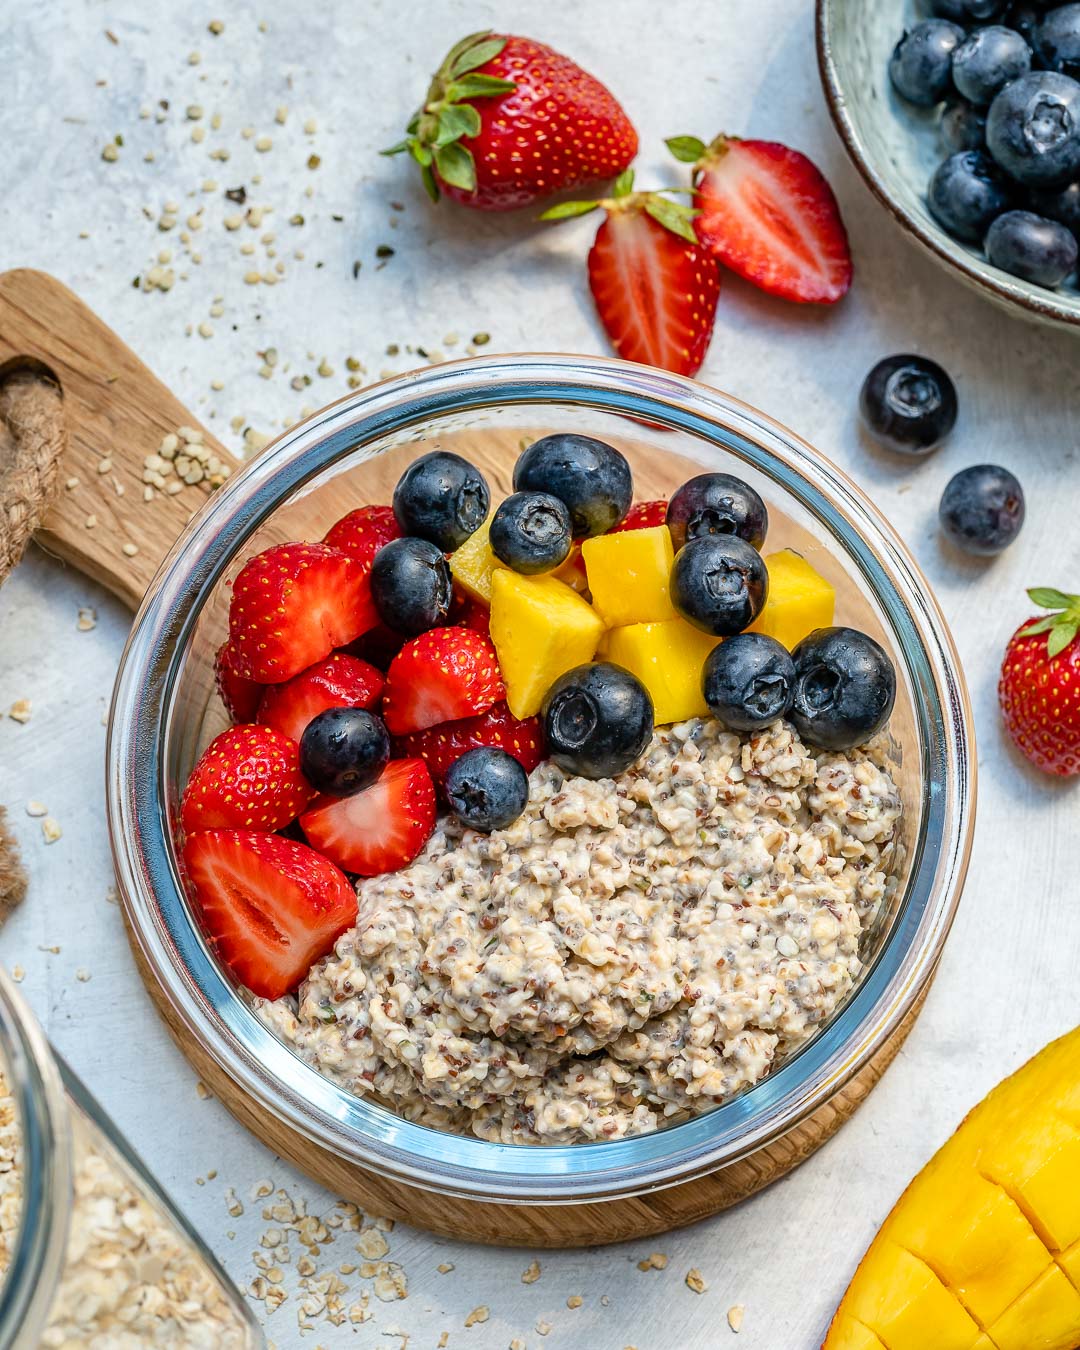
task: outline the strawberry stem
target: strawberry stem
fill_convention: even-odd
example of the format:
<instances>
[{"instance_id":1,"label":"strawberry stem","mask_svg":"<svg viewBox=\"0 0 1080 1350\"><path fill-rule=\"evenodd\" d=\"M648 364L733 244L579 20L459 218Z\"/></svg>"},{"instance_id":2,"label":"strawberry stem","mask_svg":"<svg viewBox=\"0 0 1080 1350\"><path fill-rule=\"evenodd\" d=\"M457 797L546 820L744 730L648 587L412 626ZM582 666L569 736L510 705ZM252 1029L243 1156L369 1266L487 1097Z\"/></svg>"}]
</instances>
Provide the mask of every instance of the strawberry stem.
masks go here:
<instances>
[{"instance_id":1,"label":"strawberry stem","mask_svg":"<svg viewBox=\"0 0 1080 1350\"><path fill-rule=\"evenodd\" d=\"M1047 656L1051 660L1065 650L1076 638L1080 630L1080 595L1066 593L1051 587L1030 588L1027 593L1032 602L1052 612L1020 629L1020 636L1029 637L1047 633Z\"/></svg>"}]
</instances>

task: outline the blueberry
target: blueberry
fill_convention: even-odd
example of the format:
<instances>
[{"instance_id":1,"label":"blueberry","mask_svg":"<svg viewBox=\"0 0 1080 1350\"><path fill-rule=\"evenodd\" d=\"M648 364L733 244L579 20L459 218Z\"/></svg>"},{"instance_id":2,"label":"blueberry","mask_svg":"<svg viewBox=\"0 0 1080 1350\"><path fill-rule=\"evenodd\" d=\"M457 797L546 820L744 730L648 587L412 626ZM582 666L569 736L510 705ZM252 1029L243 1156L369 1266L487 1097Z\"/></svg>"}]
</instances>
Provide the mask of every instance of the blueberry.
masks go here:
<instances>
[{"instance_id":1,"label":"blueberry","mask_svg":"<svg viewBox=\"0 0 1080 1350\"><path fill-rule=\"evenodd\" d=\"M887 722L895 701L896 679L892 661L878 643L862 632L846 627L817 629L796 646L791 656L795 667L795 690L789 718L803 739L826 750L845 751L868 742Z\"/></svg>"},{"instance_id":2,"label":"blueberry","mask_svg":"<svg viewBox=\"0 0 1080 1350\"><path fill-rule=\"evenodd\" d=\"M896 45L889 62L889 73L894 87L907 101L926 106L933 106L942 100L953 86L951 70L953 53L965 39L964 29L946 19L934 18L922 22L904 34Z\"/></svg>"},{"instance_id":3,"label":"blueberry","mask_svg":"<svg viewBox=\"0 0 1080 1350\"><path fill-rule=\"evenodd\" d=\"M451 809L461 822L475 830L486 833L506 827L520 816L526 805L529 793L529 779L523 767L513 756L498 748L483 746L468 750L450 766L445 779L445 790Z\"/></svg>"},{"instance_id":4,"label":"blueberry","mask_svg":"<svg viewBox=\"0 0 1080 1350\"><path fill-rule=\"evenodd\" d=\"M993 161L981 151L971 150L953 154L942 162L931 179L928 191L928 205L932 215L951 236L968 242L980 243L994 218L1010 206L1010 188Z\"/></svg>"},{"instance_id":5,"label":"blueberry","mask_svg":"<svg viewBox=\"0 0 1080 1350\"><path fill-rule=\"evenodd\" d=\"M603 442L586 436L568 433L547 436L529 446L519 457L515 466L513 481L515 491L543 492L559 498L570 511L574 538L585 538L605 533L626 515L634 495L630 465L619 451Z\"/></svg>"},{"instance_id":6,"label":"blueberry","mask_svg":"<svg viewBox=\"0 0 1080 1350\"><path fill-rule=\"evenodd\" d=\"M490 501L488 485L478 470L461 457L450 452L434 451L421 457L408 467L399 480L393 495L393 508L396 520L404 533L429 540L445 552L453 551L466 541L487 518Z\"/></svg>"},{"instance_id":7,"label":"blueberry","mask_svg":"<svg viewBox=\"0 0 1080 1350\"><path fill-rule=\"evenodd\" d=\"M550 756L563 771L591 779L614 777L629 768L644 751L652 736L654 725L653 702L644 685L628 671L611 663L598 662L576 666L556 680L545 698L541 712Z\"/></svg>"},{"instance_id":8,"label":"blueberry","mask_svg":"<svg viewBox=\"0 0 1080 1350\"><path fill-rule=\"evenodd\" d=\"M452 598L452 579L448 563L442 551L436 544L424 539L405 537L390 542L378 550L372 563L370 577L372 598L380 618L387 627L408 636L415 636L446 621Z\"/></svg>"},{"instance_id":9,"label":"blueberry","mask_svg":"<svg viewBox=\"0 0 1080 1350\"><path fill-rule=\"evenodd\" d=\"M1002 18L1002 22L1020 34L1029 46L1033 46L1035 31L1042 18L1042 7L1028 0L1014 0Z\"/></svg>"},{"instance_id":10,"label":"blueberry","mask_svg":"<svg viewBox=\"0 0 1080 1350\"><path fill-rule=\"evenodd\" d=\"M990 21L998 18L1005 8L1006 0L930 0L930 9L936 15L960 24L967 24Z\"/></svg>"},{"instance_id":11,"label":"blueberry","mask_svg":"<svg viewBox=\"0 0 1080 1350\"><path fill-rule=\"evenodd\" d=\"M699 475L682 485L670 499L666 514L666 520L676 552L689 540L704 536L737 536L759 551L765 540L768 528L768 514L764 502L756 491L740 479L724 473L709 473Z\"/></svg>"},{"instance_id":12,"label":"blueberry","mask_svg":"<svg viewBox=\"0 0 1080 1350\"><path fill-rule=\"evenodd\" d=\"M1060 285L1076 266L1078 252L1077 239L1065 225L1027 211L1014 210L1006 213L996 219L987 233L985 247L989 261L995 266L1033 283L1050 288Z\"/></svg>"},{"instance_id":13,"label":"blueberry","mask_svg":"<svg viewBox=\"0 0 1080 1350\"><path fill-rule=\"evenodd\" d=\"M1024 38L1010 28L998 24L974 30L956 49L951 60L953 81L959 93L977 106L986 107L1005 84L1030 72L1033 53Z\"/></svg>"},{"instance_id":14,"label":"blueberry","mask_svg":"<svg viewBox=\"0 0 1080 1350\"><path fill-rule=\"evenodd\" d=\"M1070 3L1051 9L1042 20L1034 34L1033 46L1040 63L1046 69L1064 74L1075 79L1080 78L1080 3Z\"/></svg>"},{"instance_id":15,"label":"blueberry","mask_svg":"<svg viewBox=\"0 0 1080 1350\"><path fill-rule=\"evenodd\" d=\"M318 714L306 727L301 738L299 753L301 772L316 791L339 797L351 796L367 787L379 777L389 760L390 744L386 727L380 718L365 710L346 707L332 707Z\"/></svg>"},{"instance_id":16,"label":"blueberry","mask_svg":"<svg viewBox=\"0 0 1080 1350\"><path fill-rule=\"evenodd\" d=\"M1040 215L1064 224L1075 234L1080 234L1080 181L1074 181L1063 187L1051 189L1032 190L1029 196L1030 205L1034 211Z\"/></svg>"},{"instance_id":17,"label":"blueberry","mask_svg":"<svg viewBox=\"0 0 1080 1350\"><path fill-rule=\"evenodd\" d=\"M882 359L868 373L861 390L859 407L864 424L871 435L889 449L900 454L922 456L938 447L955 425L958 406L955 386L946 371L934 361L917 355L899 354Z\"/></svg>"},{"instance_id":18,"label":"blueberry","mask_svg":"<svg viewBox=\"0 0 1080 1350\"><path fill-rule=\"evenodd\" d=\"M1051 71L1040 71L1020 77L1001 90L991 103L987 123L987 146L994 159L1005 172L1028 187L1062 186L1080 174L1080 84L1066 75Z\"/></svg>"},{"instance_id":19,"label":"blueberry","mask_svg":"<svg viewBox=\"0 0 1080 1350\"><path fill-rule=\"evenodd\" d=\"M492 519L489 536L490 547L497 558L515 571L527 575L549 571L559 566L568 557L572 543L571 513L562 501L548 493L536 492L517 492L505 499L497 509Z\"/></svg>"},{"instance_id":20,"label":"blueberry","mask_svg":"<svg viewBox=\"0 0 1080 1350\"><path fill-rule=\"evenodd\" d=\"M793 696L795 680L794 664L788 651L775 639L759 633L741 633L719 644L705 660L702 676L703 695L711 712L731 729L746 732L760 730L788 713Z\"/></svg>"},{"instance_id":21,"label":"blueberry","mask_svg":"<svg viewBox=\"0 0 1080 1350\"><path fill-rule=\"evenodd\" d=\"M1025 514L1024 496L1020 483L1012 473L998 466L978 465L960 471L948 484L942 496L939 511L941 525L948 538L962 551L978 556L994 556L1011 544L1023 525Z\"/></svg>"},{"instance_id":22,"label":"blueberry","mask_svg":"<svg viewBox=\"0 0 1080 1350\"><path fill-rule=\"evenodd\" d=\"M940 129L942 141L949 154L955 154L963 151L984 149L985 143L986 112L961 98L951 102L942 114Z\"/></svg>"},{"instance_id":23,"label":"blueberry","mask_svg":"<svg viewBox=\"0 0 1080 1350\"><path fill-rule=\"evenodd\" d=\"M670 599L675 610L693 625L716 636L730 636L742 632L756 619L766 601L768 592L768 572L760 554L746 542L736 537L706 535L689 541L676 555L670 581Z\"/></svg>"}]
</instances>

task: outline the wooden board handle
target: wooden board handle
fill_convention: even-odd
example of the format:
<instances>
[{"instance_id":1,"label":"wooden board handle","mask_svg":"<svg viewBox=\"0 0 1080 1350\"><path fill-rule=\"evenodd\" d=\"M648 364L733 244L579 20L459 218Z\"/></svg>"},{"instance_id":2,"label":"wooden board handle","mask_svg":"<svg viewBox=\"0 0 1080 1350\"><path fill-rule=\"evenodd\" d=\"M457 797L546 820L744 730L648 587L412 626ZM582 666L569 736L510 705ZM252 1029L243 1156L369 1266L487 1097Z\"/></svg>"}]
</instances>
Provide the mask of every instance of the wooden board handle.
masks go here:
<instances>
[{"instance_id":1,"label":"wooden board handle","mask_svg":"<svg viewBox=\"0 0 1080 1350\"><path fill-rule=\"evenodd\" d=\"M144 501L144 459L158 449L164 436L185 426L201 430L206 447L234 470L239 464L135 355L69 288L41 271L20 269L0 273L0 377L19 367L44 368L56 381L62 393L67 442L59 472L59 490L35 538L47 549L104 585L132 609L137 608L158 566L191 516L207 498L203 486L187 486L175 495L157 493L151 502ZM104 459L111 461L109 472L98 472ZM71 478L79 481L72 489L64 486Z\"/></svg>"}]
</instances>

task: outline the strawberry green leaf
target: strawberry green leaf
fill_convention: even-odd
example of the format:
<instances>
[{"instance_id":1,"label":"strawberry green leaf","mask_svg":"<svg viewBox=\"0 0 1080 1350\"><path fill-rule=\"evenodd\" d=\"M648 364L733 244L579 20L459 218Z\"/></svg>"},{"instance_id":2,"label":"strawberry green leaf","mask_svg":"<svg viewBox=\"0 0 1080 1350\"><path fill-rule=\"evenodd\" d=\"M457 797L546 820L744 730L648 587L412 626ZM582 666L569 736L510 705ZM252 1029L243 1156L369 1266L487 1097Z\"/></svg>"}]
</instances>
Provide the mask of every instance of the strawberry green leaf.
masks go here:
<instances>
[{"instance_id":1,"label":"strawberry green leaf","mask_svg":"<svg viewBox=\"0 0 1080 1350\"><path fill-rule=\"evenodd\" d=\"M1050 632L1047 648L1048 657L1052 659L1066 649L1076 637L1080 627L1080 622L1067 622L1055 626Z\"/></svg>"},{"instance_id":2,"label":"strawberry green leaf","mask_svg":"<svg viewBox=\"0 0 1080 1350\"><path fill-rule=\"evenodd\" d=\"M613 185L613 197L618 198L629 195L632 190L634 181L634 171L631 167L621 173L616 179Z\"/></svg>"},{"instance_id":3,"label":"strawberry green leaf","mask_svg":"<svg viewBox=\"0 0 1080 1350\"><path fill-rule=\"evenodd\" d=\"M467 73L460 79L452 81L446 90L445 97L447 102L457 102L476 97L489 97L513 91L517 87L514 82L479 73Z\"/></svg>"},{"instance_id":4,"label":"strawberry green leaf","mask_svg":"<svg viewBox=\"0 0 1080 1350\"><path fill-rule=\"evenodd\" d=\"M432 146L436 150L460 139L464 136L474 137L479 133L481 126L480 115L471 104L452 104L441 109L438 115L438 132Z\"/></svg>"},{"instance_id":5,"label":"strawberry green leaf","mask_svg":"<svg viewBox=\"0 0 1080 1350\"><path fill-rule=\"evenodd\" d=\"M667 138L665 144L674 157L681 162L688 163L696 163L705 155L706 147L703 141L696 137L684 135Z\"/></svg>"},{"instance_id":6,"label":"strawberry green leaf","mask_svg":"<svg viewBox=\"0 0 1080 1350\"><path fill-rule=\"evenodd\" d=\"M1058 625L1059 620L1057 615L1049 615L1036 621L1020 630L1019 636L1025 637L1032 636L1047 632Z\"/></svg>"},{"instance_id":7,"label":"strawberry green leaf","mask_svg":"<svg viewBox=\"0 0 1080 1350\"><path fill-rule=\"evenodd\" d=\"M1038 606L1049 609L1066 609L1080 605L1080 597L1064 593L1054 588L1038 587L1027 590L1028 597Z\"/></svg>"},{"instance_id":8,"label":"strawberry green leaf","mask_svg":"<svg viewBox=\"0 0 1080 1350\"><path fill-rule=\"evenodd\" d=\"M557 220L580 216L596 210L600 206L600 202L578 201L570 201L557 204L545 210L540 216L539 220Z\"/></svg>"},{"instance_id":9,"label":"strawberry green leaf","mask_svg":"<svg viewBox=\"0 0 1080 1350\"><path fill-rule=\"evenodd\" d=\"M437 202L440 196L438 185L429 163L421 165L421 177L425 190L432 201Z\"/></svg>"},{"instance_id":10,"label":"strawberry green leaf","mask_svg":"<svg viewBox=\"0 0 1080 1350\"><path fill-rule=\"evenodd\" d=\"M470 46L454 59L450 69L451 77L455 79L485 64L499 54L506 46L506 39L501 37L492 37Z\"/></svg>"},{"instance_id":11,"label":"strawberry green leaf","mask_svg":"<svg viewBox=\"0 0 1080 1350\"><path fill-rule=\"evenodd\" d=\"M455 63L463 54L471 49L480 42L492 36L492 30L488 29L470 34L459 40L449 51L443 61L440 68L440 74L445 74L449 72Z\"/></svg>"},{"instance_id":12,"label":"strawberry green leaf","mask_svg":"<svg viewBox=\"0 0 1080 1350\"><path fill-rule=\"evenodd\" d=\"M379 154L385 156L392 156L401 153L406 152L410 150L410 141L405 139L390 147L380 150Z\"/></svg>"},{"instance_id":13,"label":"strawberry green leaf","mask_svg":"<svg viewBox=\"0 0 1080 1350\"><path fill-rule=\"evenodd\" d=\"M431 148L416 140L409 142L408 149L410 154L419 165L423 168L429 167L432 161L433 156Z\"/></svg>"},{"instance_id":14,"label":"strawberry green leaf","mask_svg":"<svg viewBox=\"0 0 1080 1350\"><path fill-rule=\"evenodd\" d=\"M476 191L476 177L475 164L472 154L458 142L436 148L434 155L435 167L445 183L465 191Z\"/></svg>"},{"instance_id":15,"label":"strawberry green leaf","mask_svg":"<svg viewBox=\"0 0 1080 1350\"><path fill-rule=\"evenodd\" d=\"M693 228L690 214L685 208L663 198L650 196L645 204L645 211L656 221L670 231L692 244L699 243Z\"/></svg>"}]
</instances>

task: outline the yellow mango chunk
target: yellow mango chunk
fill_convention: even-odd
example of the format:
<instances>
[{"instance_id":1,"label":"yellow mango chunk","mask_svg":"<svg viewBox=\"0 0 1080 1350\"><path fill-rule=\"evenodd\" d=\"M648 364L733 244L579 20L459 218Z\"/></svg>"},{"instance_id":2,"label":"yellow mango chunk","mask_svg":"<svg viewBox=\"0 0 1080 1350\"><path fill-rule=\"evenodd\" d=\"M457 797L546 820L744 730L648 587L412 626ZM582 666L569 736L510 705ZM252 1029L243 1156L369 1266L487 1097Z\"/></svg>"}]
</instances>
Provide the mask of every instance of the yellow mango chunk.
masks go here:
<instances>
[{"instance_id":1,"label":"yellow mango chunk","mask_svg":"<svg viewBox=\"0 0 1080 1350\"><path fill-rule=\"evenodd\" d=\"M644 684L652 697L655 723L661 725L684 721L691 717L708 715L708 709L702 693L702 667L707 655L721 640L695 628L680 618L665 622L635 624L608 630L601 644L604 658L626 668Z\"/></svg>"},{"instance_id":2,"label":"yellow mango chunk","mask_svg":"<svg viewBox=\"0 0 1080 1350\"><path fill-rule=\"evenodd\" d=\"M864 1261L857 1272L845 1300L846 1312L873 1331L892 1350L951 1350L972 1350L981 1329L962 1307L952 1291L947 1288L924 1262L893 1242L886 1242L872 1249L873 1259ZM830 1350L836 1350L832 1339L825 1341Z\"/></svg>"},{"instance_id":3,"label":"yellow mango chunk","mask_svg":"<svg viewBox=\"0 0 1080 1350\"><path fill-rule=\"evenodd\" d=\"M574 543L565 561L549 574L563 582L579 593L586 593L588 589L588 581L580 544Z\"/></svg>"},{"instance_id":4,"label":"yellow mango chunk","mask_svg":"<svg viewBox=\"0 0 1080 1350\"><path fill-rule=\"evenodd\" d=\"M504 566L491 551L489 540L490 517L450 556L449 565L453 577L471 596L487 605L491 605L492 591L492 572Z\"/></svg>"},{"instance_id":5,"label":"yellow mango chunk","mask_svg":"<svg viewBox=\"0 0 1080 1350\"><path fill-rule=\"evenodd\" d=\"M1057 1262L1076 1289L1080 1292L1080 1241L1057 1257Z\"/></svg>"},{"instance_id":6,"label":"yellow mango chunk","mask_svg":"<svg viewBox=\"0 0 1080 1350\"><path fill-rule=\"evenodd\" d=\"M1004 1314L987 1329L996 1350L1075 1350L1080 1329L1080 1294L1056 1265L1051 1267Z\"/></svg>"},{"instance_id":7,"label":"yellow mango chunk","mask_svg":"<svg viewBox=\"0 0 1080 1350\"><path fill-rule=\"evenodd\" d=\"M670 533L666 525L637 530L631 530L585 539L581 546L594 606L609 627L668 621L677 617L669 597L669 584L674 555Z\"/></svg>"},{"instance_id":8,"label":"yellow mango chunk","mask_svg":"<svg viewBox=\"0 0 1080 1350\"><path fill-rule=\"evenodd\" d=\"M784 550L764 557L769 576L769 590L765 606L750 630L773 637L789 650L815 629L832 626L834 618L835 594L833 587L800 555L790 550Z\"/></svg>"},{"instance_id":9,"label":"yellow mango chunk","mask_svg":"<svg viewBox=\"0 0 1080 1350\"><path fill-rule=\"evenodd\" d=\"M1028 1122L983 1154L982 1165L983 1173L1001 1185L1025 1210L1039 1235L1052 1251L1064 1250L1080 1237L1080 1130L1054 1113Z\"/></svg>"},{"instance_id":10,"label":"yellow mango chunk","mask_svg":"<svg viewBox=\"0 0 1080 1350\"><path fill-rule=\"evenodd\" d=\"M513 716L520 718L536 714L553 682L569 669L592 660L604 630L604 623L589 604L564 583L549 575L525 577L503 567L493 571L490 630L507 690L507 702Z\"/></svg>"},{"instance_id":11,"label":"yellow mango chunk","mask_svg":"<svg viewBox=\"0 0 1080 1350\"><path fill-rule=\"evenodd\" d=\"M830 1332L830 1344L834 1350L886 1350L886 1348L876 1335L863 1325L847 1317L833 1326Z\"/></svg>"}]
</instances>

